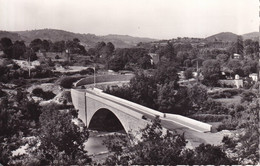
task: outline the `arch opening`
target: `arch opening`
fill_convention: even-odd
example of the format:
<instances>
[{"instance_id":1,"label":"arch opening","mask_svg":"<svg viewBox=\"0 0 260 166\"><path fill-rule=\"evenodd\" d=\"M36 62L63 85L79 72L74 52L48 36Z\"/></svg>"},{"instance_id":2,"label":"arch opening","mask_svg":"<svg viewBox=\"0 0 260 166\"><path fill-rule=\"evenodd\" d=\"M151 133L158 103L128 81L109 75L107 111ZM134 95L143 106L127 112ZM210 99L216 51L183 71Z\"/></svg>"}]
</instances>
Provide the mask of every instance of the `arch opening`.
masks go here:
<instances>
[{"instance_id":1,"label":"arch opening","mask_svg":"<svg viewBox=\"0 0 260 166\"><path fill-rule=\"evenodd\" d=\"M95 112L95 113L90 121L89 126L88 128L94 130L100 131L113 132L121 132L126 133L126 132L122 124L115 114L111 111L107 109L103 108Z\"/></svg>"}]
</instances>

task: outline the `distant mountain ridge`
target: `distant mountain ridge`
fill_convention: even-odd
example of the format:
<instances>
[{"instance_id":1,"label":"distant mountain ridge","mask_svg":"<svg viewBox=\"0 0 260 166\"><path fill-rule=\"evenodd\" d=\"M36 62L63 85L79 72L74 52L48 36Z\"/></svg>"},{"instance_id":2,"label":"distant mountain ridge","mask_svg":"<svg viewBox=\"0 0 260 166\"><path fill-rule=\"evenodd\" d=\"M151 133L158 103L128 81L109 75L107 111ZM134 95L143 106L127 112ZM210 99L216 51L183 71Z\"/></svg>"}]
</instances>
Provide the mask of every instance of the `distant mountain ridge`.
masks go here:
<instances>
[{"instance_id":1,"label":"distant mountain ridge","mask_svg":"<svg viewBox=\"0 0 260 166\"><path fill-rule=\"evenodd\" d=\"M62 30L52 29L42 29L38 30L22 31L10 32L4 31L0 31L0 38L5 37L10 37L13 41L18 40L23 40L27 43L29 43L33 40L38 38L44 40L44 39L54 41L52 42L58 41L65 40L63 41L71 40L75 38L78 38L84 46L88 48L92 47L98 42L104 41L105 42L111 42L118 48L122 48L127 47L125 48L136 46L138 43L143 42L149 42L156 41L156 39L138 37L134 37L126 35L115 35L97 36L93 34L83 34L70 32Z\"/></svg>"},{"instance_id":2,"label":"distant mountain ridge","mask_svg":"<svg viewBox=\"0 0 260 166\"><path fill-rule=\"evenodd\" d=\"M235 34L230 32L222 32L208 37L206 38L204 38L208 41L214 42L215 41L220 41L229 42L233 42L237 41L238 35Z\"/></svg>"},{"instance_id":3,"label":"distant mountain ridge","mask_svg":"<svg viewBox=\"0 0 260 166\"><path fill-rule=\"evenodd\" d=\"M139 43L141 42L146 43L144 42L149 42L160 41L156 39L147 38L143 37L134 37L127 35L123 35L111 34L103 36L98 36L94 34L85 34L75 33L67 31L54 29L40 29L38 30L16 31L12 32L8 31L0 31L0 39L4 37L8 37L9 38L13 41L19 40L23 40L28 44L33 40L38 38L43 40L44 39L54 41L52 42L58 41L65 40L63 41L71 40L75 38L78 38L85 47L88 48L94 47L94 45L98 42L104 41L105 42L111 42L118 48L127 48L135 46ZM235 42L237 39L238 35L230 32L222 32L205 38L205 40L210 41L214 41ZM259 40L259 32L251 32L253 33L249 33L242 35L242 36L244 40L249 39L255 40Z\"/></svg>"},{"instance_id":4,"label":"distant mountain ridge","mask_svg":"<svg viewBox=\"0 0 260 166\"><path fill-rule=\"evenodd\" d=\"M260 38L259 32L250 32L252 33L243 34L242 36L244 40L248 39L257 40L259 41L259 36Z\"/></svg>"},{"instance_id":5,"label":"distant mountain ridge","mask_svg":"<svg viewBox=\"0 0 260 166\"><path fill-rule=\"evenodd\" d=\"M12 41L21 40L22 40L21 36L17 33L5 31L0 31L0 39L4 37L10 38Z\"/></svg>"},{"instance_id":6,"label":"distant mountain ridge","mask_svg":"<svg viewBox=\"0 0 260 166\"><path fill-rule=\"evenodd\" d=\"M214 42L215 41L233 42L236 42L239 35L235 34L231 32L222 32L208 37L206 38L204 38L208 41ZM241 35L244 40L250 39L253 40L259 40L259 32L253 32L249 33Z\"/></svg>"}]
</instances>

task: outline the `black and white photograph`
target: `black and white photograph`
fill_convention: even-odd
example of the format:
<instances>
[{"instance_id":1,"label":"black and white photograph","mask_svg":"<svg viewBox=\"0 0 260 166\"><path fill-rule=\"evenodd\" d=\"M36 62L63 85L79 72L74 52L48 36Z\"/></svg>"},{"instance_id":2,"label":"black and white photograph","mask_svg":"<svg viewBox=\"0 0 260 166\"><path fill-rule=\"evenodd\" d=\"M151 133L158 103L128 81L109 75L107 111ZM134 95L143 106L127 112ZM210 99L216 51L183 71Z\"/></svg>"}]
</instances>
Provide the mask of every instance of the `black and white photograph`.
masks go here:
<instances>
[{"instance_id":1,"label":"black and white photograph","mask_svg":"<svg viewBox=\"0 0 260 166\"><path fill-rule=\"evenodd\" d=\"M255 0L0 0L0 166L87 165L259 165L260 113L260 59L259 46L260 0Z\"/></svg>"}]
</instances>

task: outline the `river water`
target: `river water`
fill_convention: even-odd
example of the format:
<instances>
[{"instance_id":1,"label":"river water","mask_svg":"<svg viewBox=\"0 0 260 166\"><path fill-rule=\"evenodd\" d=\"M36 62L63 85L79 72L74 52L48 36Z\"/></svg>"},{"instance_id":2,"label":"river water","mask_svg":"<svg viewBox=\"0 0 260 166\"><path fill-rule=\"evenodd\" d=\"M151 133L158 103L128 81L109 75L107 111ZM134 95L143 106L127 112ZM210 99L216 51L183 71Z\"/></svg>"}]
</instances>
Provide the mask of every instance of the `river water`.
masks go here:
<instances>
[{"instance_id":1,"label":"river water","mask_svg":"<svg viewBox=\"0 0 260 166\"><path fill-rule=\"evenodd\" d=\"M86 149L88 151L88 155L92 158L93 161L98 163L102 163L109 154L107 147L103 144L103 141L109 138L109 135L118 134L122 134L122 132L110 132L92 131L93 130L89 131L89 135L90 133L88 140L84 143L85 147L85 151Z\"/></svg>"},{"instance_id":2,"label":"river water","mask_svg":"<svg viewBox=\"0 0 260 166\"><path fill-rule=\"evenodd\" d=\"M89 155L98 154L98 153L107 152L108 150L104 144L103 146L103 141L109 137L105 135L107 134L111 134L107 132L108 133L102 132L96 132L90 131L90 135L88 139L85 143L84 146L85 144L85 150L87 150ZM102 136L103 135L105 136Z\"/></svg>"}]
</instances>

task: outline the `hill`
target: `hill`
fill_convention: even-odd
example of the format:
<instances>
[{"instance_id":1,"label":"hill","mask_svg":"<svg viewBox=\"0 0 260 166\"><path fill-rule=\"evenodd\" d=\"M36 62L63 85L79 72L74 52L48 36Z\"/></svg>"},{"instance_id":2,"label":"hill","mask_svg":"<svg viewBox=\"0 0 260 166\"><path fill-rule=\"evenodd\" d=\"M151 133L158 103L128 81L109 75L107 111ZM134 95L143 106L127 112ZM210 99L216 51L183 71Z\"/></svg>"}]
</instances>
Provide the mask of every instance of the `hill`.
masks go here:
<instances>
[{"instance_id":1,"label":"hill","mask_svg":"<svg viewBox=\"0 0 260 166\"><path fill-rule=\"evenodd\" d=\"M248 33L243 35L242 36L244 40L249 39L259 41L259 32L250 32L252 33Z\"/></svg>"},{"instance_id":2,"label":"hill","mask_svg":"<svg viewBox=\"0 0 260 166\"><path fill-rule=\"evenodd\" d=\"M231 42L236 42L238 37L239 36L235 34L230 32L224 32L220 33L210 36L206 38L204 38L208 41L212 42L216 41Z\"/></svg>"},{"instance_id":3,"label":"hill","mask_svg":"<svg viewBox=\"0 0 260 166\"><path fill-rule=\"evenodd\" d=\"M92 47L98 42L104 41L105 42L111 42L118 48L128 47L132 47L139 43L140 42L148 42L155 41L155 39L146 38L134 37L126 35L115 35L97 36L93 34L83 34L70 32L62 30L50 29L41 29L41 30L21 31L16 32L26 43L30 43L32 40L37 38L42 39L50 40L54 42L64 40L64 41L69 40L71 40L75 38L78 38L81 42L84 45L88 48Z\"/></svg>"},{"instance_id":4,"label":"hill","mask_svg":"<svg viewBox=\"0 0 260 166\"><path fill-rule=\"evenodd\" d=\"M0 39L4 37L10 38L12 41L21 40L22 40L21 36L19 34L11 32L5 31L0 31Z\"/></svg>"}]
</instances>

